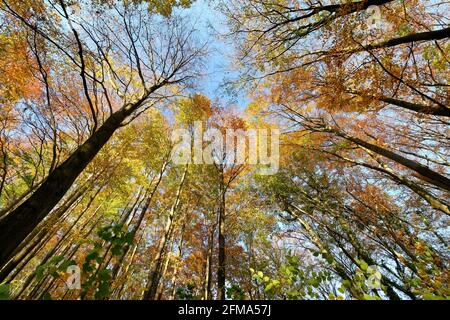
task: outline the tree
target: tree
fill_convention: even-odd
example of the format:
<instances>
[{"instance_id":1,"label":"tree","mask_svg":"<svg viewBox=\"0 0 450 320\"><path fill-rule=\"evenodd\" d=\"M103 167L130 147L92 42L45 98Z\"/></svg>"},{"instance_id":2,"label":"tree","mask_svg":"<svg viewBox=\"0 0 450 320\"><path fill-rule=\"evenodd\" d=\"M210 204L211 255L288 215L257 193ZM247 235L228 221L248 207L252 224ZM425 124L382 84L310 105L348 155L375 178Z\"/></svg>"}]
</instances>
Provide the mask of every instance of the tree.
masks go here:
<instances>
[{"instance_id":1,"label":"tree","mask_svg":"<svg viewBox=\"0 0 450 320\"><path fill-rule=\"evenodd\" d=\"M167 32L160 37L153 32L153 24L150 17L143 17L134 7L126 6L120 11L104 13L98 18L99 24L81 22L86 40L80 39L79 30L80 22L70 18L65 2L60 1L60 16L70 24L70 33L75 39L76 47L62 43L60 39L67 39L68 33L60 24L36 23L33 17L27 18L4 1L7 14L13 16L46 42L58 50L62 57L70 61L74 70L79 72L86 103L91 113L90 136L63 162L54 169L32 195L0 221L1 239L1 265L5 263L14 249L50 211L64 195L79 175L109 139L117 129L126 123L126 119L135 117L138 112L164 97L164 89L168 86L183 86L196 74L193 64L203 50L192 47L189 42L192 33L174 20L167 22ZM131 70L126 74L120 71L120 63L127 67L127 58L120 53L126 43L122 42L112 42L112 38L102 30L109 30L133 43ZM137 38L151 50L144 53L136 48ZM99 113L107 117L99 127ZM135 22L144 25L145 29L136 29ZM104 103L108 104L107 111L103 109ZM58 34L58 39L54 38L53 33ZM71 47L75 54L68 51ZM86 44L89 39L90 47ZM118 18L116 23L113 18Z\"/></svg>"},{"instance_id":2,"label":"tree","mask_svg":"<svg viewBox=\"0 0 450 320\"><path fill-rule=\"evenodd\" d=\"M292 300L409 300L450 298L449 237L448 84L448 28L442 2L430 4L420 0L336 2L257 0L207 2L222 11L230 29L224 35L236 45L230 65L219 73L214 59L230 49L218 45L215 53L208 56L200 38L217 43L207 28L196 29L187 21L198 13L189 9L193 1L125 0L75 1L1 1L0 11L0 299L114 300L118 299L255 300L269 299ZM224 79L223 91L212 92L218 76ZM200 10L209 10L203 2Z\"/></svg>"}]
</instances>

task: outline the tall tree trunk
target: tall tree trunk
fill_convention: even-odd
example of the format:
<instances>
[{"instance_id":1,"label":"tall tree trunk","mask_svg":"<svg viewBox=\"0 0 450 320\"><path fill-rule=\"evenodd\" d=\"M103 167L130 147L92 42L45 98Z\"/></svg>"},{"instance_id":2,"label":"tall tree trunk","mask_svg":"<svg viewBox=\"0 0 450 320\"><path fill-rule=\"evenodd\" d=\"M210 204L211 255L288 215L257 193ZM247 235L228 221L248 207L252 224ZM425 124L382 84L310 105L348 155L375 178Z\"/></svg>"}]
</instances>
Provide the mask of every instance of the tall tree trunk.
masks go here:
<instances>
[{"instance_id":1,"label":"tall tree trunk","mask_svg":"<svg viewBox=\"0 0 450 320\"><path fill-rule=\"evenodd\" d=\"M335 271L343 280L347 280L353 283L353 279L348 275L346 269L339 261L335 259L330 248L328 244L321 239L316 231L312 227L309 223L298 214L290 209L289 207L293 208L297 211L302 214L307 214L307 212L296 206L291 204L285 203L285 211L287 212L301 224L308 234L312 243L322 252L327 253L332 259L331 266ZM352 296L357 299L363 296L362 291L352 285L348 289Z\"/></svg>"},{"instance_id":2,"label":"tall tree trunk","mask_svg":"<svg viewBox=\"0 0 450 320\"><path fill-rule=\"evenodd\" d=\"M112 114L93 135L77 149L60 165L56 168L30 197L15 209L0 219L0 267L4 265L15 249L27 236L48 214L56 205L66 193L84 169L107 142L113 134L122 124L124 120L145 103L148 96L167 83L164 81L156 85L152 86L144 96L133 104L127 104L119 110Z\"/></svg>"},{"instance_id":3,"label":"tall tree trunk","mask_svg":"<svg viewBox=\"0 0 450 320\"><path fill-rule=\"evenodd\" d=\"M172 275L171 281L172 287L172 291L169 297L170 301L175 299L177 282L177 277L180 266L183 253L184 236L185 226L186 228L187 217L185 216L183 221L182 226L180 233L180 237L177 250L177 255L175 258L175 263Z\"/></svg>"},{"instance_id":4,"label":"tall tree trunk","mask_svg":"<svg viewBox=\"0 0 450 320\"><path fill-rule=\"evenodd\" d=\"M132 249L131 252L129 259L124 268L121 269L123 275L126 275L134 259L137 249L138 246L135 244ZM125 287L126 282L124 280L120 285L114 292L112 296L116 297L116 299L121 299L122 297L122 293Z\"/></svg>"},{"instance_id":5,"label":"tall tree trunk","mask_svg":"<svg viewBox=\"0 0 450 320\"><path fill-rule=\"evenodd\" d=\"M161 275L161 267L165 248L169 239L170 232L175 215L177 209L180 202L180 198L182 189L187 175L188 169L188 165L186 165L183 173L176 193L174 202L170 210L163 235L158 244L157 253L155 257L153 266L149 275L148 282L143 296L144 300L154 300L156 295L157 290Z\"/></svg>"},{"instance_id":6,"label":"tall tree trunk","mask_svg":"<svg viewBox=\"0 0 450 320\"><path fill-rule=\"evenodd\" d=\"M161 300L165 289L165 285L164 280L166 276L169 264L172 256L171 251L169 251L165 256L165 260L164 265L161 276L161 279L163 279L162 283L159 286L157 290L157 300Z\"/></svg>"},{"instance_id":7,"label":"tall tree trunk","mask_svg":"<svg viewBox=\"0 0 450 320\"><path fill-rule=\"evenodd\" d=\"M47 224L40 228L36 228L38 232L29 241L24 241L22 245L17 249L12 257L5 266L1 269L0 274L0 283L7 279L10 281L16 277L26 265L45 245L53 236L59 229L53 225ZM63 215L62 219L63 218L67 215Z\"/></svg>"},{"instance_id":8,"label":"tall tree trunk","mask_svg":"<svg viewBox=\"0 0 450 320\"><path fill-rule=\"evenodd\" d=\"M50 218L41 225L41 224L30 234L15 251L13 257L0 271L0 283L8 277L8 281L11 281L45 244L59 228L58 220L64 221L66 216L71 213L69 209L75 204L75 202L82 197L91 185L86 183L81 189L75 192L65 201L63 205L52 212ZM90 199L87 206L82 212L80 216L81 217L91 204L100 191L103 185L102 185ZM14 273L10 273L13 271L14 269Z\"/></svg>"},{"instance_id":9,"label":"tall tree trunk","mask_svg":"<svg viewBox=\"0 0 450 320\"><path fill-rule=\"evenodd\" d=\"M344 132L335 129L327 128L326 127L325 131L331 132L362 147L378 154L389 159L410 169L418 173L419 178L440 188L445 190L450 191L450 179L438 173L423 165L416 161L408 159L398 154L379 146L365 141L359 138L355 137L349 135Z\"/></svg>"},{"instance_id":10,"label":"tall tree trunk","mask_svg":"<svg viewBox=\"0 0 450 320\"><path fill-rule=\"evenodd\" d=\"M210 228L208 238L208 243L206 255L205 268L205 275L204 282L203 299L207 300L211 299L211 295L212 273L212 264L213 246L214 242L215 224L213 224Z\"/></svg>"},{"instance_id":11,"label":"tall tree trunk","mask_svg":"<svg viewBox=\"0 0 450 320\"><path fill-rule=\"evenodd\" d=\"M34 241L36 241L36 237L40 237L42 239L43 236L48 233L48 228L55 225L60 218L65 220L65 217L68 213L68 211L73 204L89 189L88 180L81 186L71 194L67 198L60 206L51 211L49 215L35 228L33 230L16 249L13 253L14 256Z\"/></svg>"},{"instance_id":12,"label":"tall tree trunk","mask_svg":"<svg viewBox=\"0 0 450 320\"><path fill-rule=\"evenodd\" d=\"M127 204L127 209L121 215L118 224L123 226L124 228L128 228L128 227L136 213L139 208L140 204L145 198L145 196L148 190L145 191L144 197L141 198L143 188L139 188L139 191L134 201L131 205ZM95 278L100 270L107 268L113 258L113 254L111 253L112 243L108 243L105 248L106 241L102 241L102 247L105 247L101 260L103 262L99 264L95 270L93 277ZM90 292L90 288L84 288L80 294L80 299L84 300Z\"/></svg>"},{"instance_id":13,"label":"tall tree trunk","mask_svg":"<svg viewBox=\"0 0 450 320\"><path fill-rule=\"evenodd\" d=\"M140 229L146 213L157 190L159 186L165 171L169 162L169 158L170 152L169 152L162 165L160 170L155 184L149 196L147 196L147 200L142 209L141 210L140 215L138 220L134 226L131 232L134 239L139 229ZM121 257L117 261L113 268L112 273L112 279L116 279L120 271L123 262L126 256L130 249L130 245L126 244L124 248Z\"/></svg>"},{"instance_id":14,"label":"tall tree trunk","mask_svg":"<svg viewBox=\"0 0 450 320\"><path fill-rule=\"evenodd\" d=\"M39 264L40 266L47 262L50 258L56 254L59 249L63 246L63 241L59 241L49 252L47 252L40 262ZM33 271L33 273L29 275L26 279L24 284L22 288L19 292L16 297L19 297L33 281L35 277L35 273ZM97 214L98 210L100 209L103 204L100 204L95 210L93 215L86 222L81 228L80 230L82 231L88 227L89 223L93 217L94 218ZM89 236L90 234L94 229L100 220L99 218L88 230L85 234L85 236ZM77 249L79 247L79 243L75 248ZM82 211L84 212L88 207L87 206L86 209Z\"/></svg>"},{"instance_id":15,"label":"tall tree trunk","mask_svg":"<svg viewBox=\"0 0 450 320\"><path fill-rule=\"evenodd\" d=\"M225 206L226 188L224 183L223 174L223 168L222 171L222 177L221 181L219 210L218 223L218 232L219 230L218 239L219 250L218 255L218 265L217 280L218 300L225 300L226 298L225 286L226 276L226 263L225 240Z\"/></svg>"}]
</instances>

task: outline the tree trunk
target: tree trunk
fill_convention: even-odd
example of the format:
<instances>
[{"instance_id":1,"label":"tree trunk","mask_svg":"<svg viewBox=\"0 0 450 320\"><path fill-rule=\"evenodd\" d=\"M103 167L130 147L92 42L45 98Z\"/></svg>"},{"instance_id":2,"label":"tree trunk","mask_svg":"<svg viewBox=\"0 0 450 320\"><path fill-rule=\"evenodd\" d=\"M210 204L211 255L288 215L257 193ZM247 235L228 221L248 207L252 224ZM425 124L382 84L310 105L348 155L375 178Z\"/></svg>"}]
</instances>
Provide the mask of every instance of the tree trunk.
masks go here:
<instances>
[{"instance_id":1,"label":"tree trunk","mask_svg":"<svg viewBox=\"0 0 450 320\"><path fill-rule=\"evenodd\" d=\"M154 260L154 264L149 275L148 282L145 290L143 300L154 300L156 296L157 290L161 276L161 267L163 260L163 256L169 237L170 232L174 218L176 210L180 202L180 198L182 189L187 175L188 169L188 165L186 165L180 182L176 193L175 200L170 210L168 217L163 235L159 242L156 255Z\"/></svg>"},{"instance_id":2,"label":"tree trunk","mask_svg":"<svg viewBox=\"0 0 450 320\"><path fill-rule=\"evenodd\" d=\"M80 174L106 143L117 129L121 126L123 121L141 106L146 100L149 94L163 86L166 82L161 82L150 89L148 94L144 96L133 104L125 106L111 115L95 133L66 159L66 160L53 171L36 191L25 201L19 206L8 214L0 219L0 266L4 265L15 249L27 236L48 214L56 205L66 193Z\"/></svg>"},{"instance_id":3,"label":"tree trunk","mask_svg":"<svg viewBox=\"0 0 450 320\"><path fill-rule=\"evenodd\" d=\"M226 191L222 178L221 187L221 195L219 207L218 228L219 232L218 239L219 248L218 257L218 268L217 279L218 289L217 287L218 293L218 300L225 300L226 298L225 288L226 274L226 266L225 237L225 195Z\"/></svg>"},{"instance_id":4,"label":"tree trunk","mask_svg":"<svg viewBox=\"0 0 450 320\"><path fill-rule=\"evenodd\" d=\"M204 289L203 298L204 300L208 300L211 299L211 295L212 273L212 262L213 246L214 242L215 224L210 228L208 238L208 244L206 256L205 269Z\"/></svg>"},{"instance_id":5,"label":"tree trunk","mask_svg":"<svg viewBox=\"0 0 450 320\"><path fill-rule=\"evenodd\" d=\"M172 275L171 281L172 287L172 291L169 297L170 300L174 300L175 298L176 293L177 277L183 253L184 235L185 228L186 226L187 218L185 215L182 227L180 233L180 237L178 245L178 252L176 257L175 258L175 263ZM159 301L160 299L162 297L159 297Z\"/></svg>"},{"instance_id":6,"label":"tree trunk","mask_svg":"<svg viewBox=\"0 0 450 320\"><path fill-rule=\"evenodd\" d=\"M367 142L363 140L356 137L351 136L343 132L333 129L327 129L326 131L332 132L341 137L378 154L404 166L414 171L419 174L419 178L440 188L445 190L450 191L450 179L432 170L416 161L408 159L398 154L384 148Z\"/></svg>"},{"instance_id":7,"label":"tree trunk","mask_svg":"<svg viewBox=\"0 0 450 320\"><path fill-rule=\"evenodd\" d=\"M136 234L140 228L144 219L146 213L157 190L159 186L165 171L169 162L169 156L164 161L161 168L156 182L150 194L147 198L146 202L141 210L140 215L138 220L131 231L134 239ZM130 245L126 244L124 248L121 257L117 261L113 268L112 273L112 279L116 279L119 273L122 266L122 263L130 249Z\"/></svg>"},{"instance_id":8,"label":"tree trunk","mask_svg":"<svg viewBox=\"0 0 450 320\"><path fill-rule=\"evenodd\" d=\"M59 228L57 224L58 220L64 220L67 215L70 214L70 209L75 203L79 199L85 194L91 184L90 185L88 180L85 185L74 193L65 201L63 205L52 212L51 217L35 228L28 238L27 237L15 251L12 258L0 271L0 283L8 277L8 281L11 281L45 244ZM81 215L89 208L95 198L101 190L101 185L94 195L92 195L86 207ZM15 269L16 269L12 275L11 272ZM19 263L21 265L18 269Z\"/></svg>"},{"instance_id":9,"label":"tree trunk","mask_svg":"<svg viewBox=\"0 0 450 320\"><path fill-rule=\"evenodd\" d=\"M450 109L446 107L436 106L430 106L413 103L397 99L386 97L382 97L377 99L379 100L393 105L394 105L413 111L419 113L440 116L450 117Z\"/></svg>"}]
</instances>

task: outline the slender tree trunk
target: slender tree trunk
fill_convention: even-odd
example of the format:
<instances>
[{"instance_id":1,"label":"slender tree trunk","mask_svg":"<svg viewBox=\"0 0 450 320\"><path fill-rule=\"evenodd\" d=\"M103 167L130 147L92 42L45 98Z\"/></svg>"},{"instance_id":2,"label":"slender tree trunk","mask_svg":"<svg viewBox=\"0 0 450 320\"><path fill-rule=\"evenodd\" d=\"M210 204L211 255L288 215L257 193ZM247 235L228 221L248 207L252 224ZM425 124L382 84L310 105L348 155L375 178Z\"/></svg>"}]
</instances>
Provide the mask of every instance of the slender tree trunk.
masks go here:
<instances>
[{"instance_id":1,"label":"slender tree trunk","mask_svg":"<svg viewBox=\"0 0 450 320\"><path fill-rule=\"evenodd\" d=\"M205 300L209 300L211 299L211 295L212 273L212 264L213 246L214 242L215 224L213 224L210 228L208 238L208 243L206 255L205 268L205 275L204 282L203 299Z\"/></svg>"},{"instance_id":2,"label":"slender tree trunk","mask_svg":"<svg viewBox=\"0 0 450 320\"><path fill-rule=\"evenodd\" d=\"M57 230L57 228L53 228L50 232L49 228L52 226L47 225L40 229L39 231L31 240L27 242L26 246L20 246L24 248L15 254L1 270L0 273L0 283L7 279L8 282L14 279L34 256L39 252L52 237Z\"/></svg>"},{"instance_id":3,"label":"slender tree trunk","mask_svg":"<svg viewBox=\"0 0 450 320\"><path fill-rule=\"evenodd\" d=\"M153 266L149 275L148 282L146 288L144 292L144 300L154 300L156 295L157 290L161 275L160 269L161 269L163 254L168 242L170 232L176 211L180 202L180 198L182 189L187 175L188 169L188 165L186 165L180 182L175 196L175 200L170 210L163 235L159 242L157 253L155 257Z\"/></svg>"},{"instance_id":4,"label":"slender tree trunk","mask_svg":"<svg viewBox=\"0 0 450 320\"><path fill-rule=\"evenodd\" d=\"M41 237L46 234L46 230L49 226L53 226L62 216L64 220L64 215L67 215L69 209L89 188L88 181L86 181L79 189L74 191L71 195L69 195L62 205L53 210L46 219L35 228L33 230L21 243L16 249L13 253L13 255L16 255L30 243L35 240L36 237Z\"/></svg>"},{"instance_id":5,"label":"slender tree trunk","mask_svg":"<svg viewBox=\"0 0 450 320\"><path fill-rule=\"evenodd\" d=\"M293 217L298 221L307 232L311 240L317 247L320 251L328 254L333 260L331 264L333 268L336 272L343 280L347 280L353 283L352 279L347 273L345 267L335 259L327 243L323 242L320 238L316 231L312 228L310 224L298 214L289 209L289 206L292 206L295 210L301 213L306 214L308 213L302 210L302 209L290 204L284 209ZM354 298L360 298L363 294L360 290L352 286L351 285L348 289L351 294Z\"/></svg>"},{"instance_id":6,"label":"slender tree trunk","mask_svg":"<svg viewBox=\"0 0 450 320\"><path fill-rule=\"evenodd\" d=\"M381 43L369 45L364 48L367 50L382 48L386 48L408 43L446 39L450 37L450 27L447 28L436 30L417 33L410 34L405 36L394 38ZM448 117L448 112L447 115Z\"/></svg>"},{"instance_id":7,"label":"slender tree trunk","mask_svg":"<svg viewBox=\"0 0 450 320\"><path fill-rule=\"evenodd\" d=\"M415 42L432 41L446 39L450 37L450 27L447 28L430 31L415 33L400 37L392 38L386 41L367 45L360 48L352 49L348 50L344 50L337 53L332 53L332 55L344 54L348 55L364 51L368 51L378 49L393 47L403 44L410 44ZM436 110L438 113L435 115L449 116L449 112L448 108L442 107Z\"/></svg>"},{"instance_id":8,"label":"slender tree trunk","mask_svg":"<svg viewBox=\"0 0 450 320\"><path fill-rule=\"evenodd\" d=\"M159 186L165 171L169 162L169 154L164 161L162 165L155 184L150 194L147 198L147 200L145 204L141 210L140 215L138 220L131 231L134 239L136 234L141 227L143 221L146 213L157 190ZM116 279L120 271L123 262L130 248L130 244L126 244L124 248L123 253L114 266L112 272L112 279Z\"/></svg>"},{"instance_id":9,"label":"slender tree trunk","mask_svg":"<svg viewBox=\"0 0 450 320\"><path fill-rule=\"evenodd\" d=\"M172 287L172 291L169 297L170 301L175 299L177 283L177 277L181 262L182 257L183 255L184 233L186 225L187 220L186 216L183 221L182 226L180 233L180 237L177 250L178 250L176 258L174 263L174 267L171 280Z\"/></svg>"},{"instance_id":10,"label":"slender tree trunk","mask_svg":"<svg viewBox=\"0 0 450 320\"><path fill-rule=\"evenodd\" d=\"M60 241L43 257L39 264L40 266L47 262L52 256L56 254L58 250L62 247L64 241ZM35 273L33 271L33 273L29 275L26 279L24 284L19 292L16 297L19 297L33 281L35 277ZM90 221L97 213L100 208L101 208L102 204L101 204L95 209L94 213L89 220L87 220L85 224L82 226L81 230L84 230L88 225ZM89 229L85 234L87 236L89 235L98 223L100 220L99 218ZM75 248L79 248L78 244ZM82 211L84 212L88 207L87 206L86 209Z\"/></svg>"},{"instance_id":11,"label":"slender tree trunk","mask_svg":"<svg viewBox=\"0 0 450 320\"><path fill-rule=\"evenodd\" d=\"M139 188L139 191L134 201L130 206L128 203L127 207L128 209L124 211L120 217L118 224L124 226L124 228L128 228L128 227L136 213L139 208L140 203L145 199L145 195L141 200L142 188ZM113 243L108 243L103 253L102 260L101 258L102 263L98 265L93 275L94 279L100 270L107 268L111 261L113 257L112 253L110 251ZM90 288L86 288L81 291L80 295L80 299L84 300L90 292ZM101 247L105 247L105 242L104 240Z\"/></svg>"},{"instance_id":12,"label":"slender tree trunk","mask_svg":"<svg viewBox=\"0 0 450 320\"><path fill-rule=\"evenodd\" d=\"M28 293L27 298L29 300L36 300L43 295L46 291L52 284L54 280L53 276L49 275L48 275L44 277L44 278L37 282L37 283L32 290ZM71 249L71 245L69 244L61 251L61 255L67 256L67 254L70 250Z\"/></svg>"},{"instance_id":13,"label":"slender tree trunk","mask_svg":"<svg viewBox=\"0 0 450 320\"><path fill-rule=\"evenodd\" d=\"M218 265L217 280L218 300L225 300L226 298L225 286L226 276L226 265L225 230L225 203L226 191L223 178L223 168L222 170L221 189L219 209L218 224L218 232L219 230L218 239L218 246L219 244L218 253Z\"/></svg>"},{"instance_id":14,"label":"slender tree trunk","mask_svg":"<svg viewBox=\"0 0 450 320\"><path fill-rule=\"evenodd\" d=\"M130 267L131 266L135 256L137 250L137 246L136 243L131 251L131 252L129 260L124 268L120 269L122 270L122 274L125 275L127 274ZM122 300L122 293L125 287L126 281L123 281L121 285L115 291L113 296L115 296L117 300L118 299Z\"/></svg>"},{"instance_id":15,"label":"slender tree trunk","mask_svg":"<svg viewBox=\"0 0 450 320\"><path fill-rule=\"evenodd\" d=\"M165 256L165 261L161 276L161 279L163 279L162 283L159 286L157 290L157 300L161 300L165 289L165 285L164 280L166 276L169 264L172 256L171 251L169 251Z\"/></svg>"},{"instance_id":16,"label":"slender tree trunk","mask_svg":"<svg viewBox=\"0 0 450 320\"><path fill-rule=\"evenodd\" d=\"M13 258L0 270L0 283L8 277L9 281L13 279L21 270L33 257L51 237L58 229L60 225L56 224L58 220L65 220L65 218L70 212L69 210L82 195L86 192L90 185L85 185L85 186L70 196L63 205L55 210L49 220L45 222L43 226L38 226L22 243L15 252ZM101 186L91 198L80 216L87 210L101 189ZM12 275L11 272L15 269L16 269ZM21 267L17 267L21 264Z\"/></svg>"}]
</instances>

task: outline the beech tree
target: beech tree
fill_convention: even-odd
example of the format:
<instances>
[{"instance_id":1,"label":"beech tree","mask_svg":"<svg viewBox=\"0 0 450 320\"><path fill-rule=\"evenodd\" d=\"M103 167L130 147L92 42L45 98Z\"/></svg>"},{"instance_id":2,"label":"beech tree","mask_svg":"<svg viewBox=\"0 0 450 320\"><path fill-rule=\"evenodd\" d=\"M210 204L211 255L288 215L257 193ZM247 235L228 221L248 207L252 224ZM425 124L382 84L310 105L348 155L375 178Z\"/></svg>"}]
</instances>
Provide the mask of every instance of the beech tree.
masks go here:
<instances>
[{"instance_id":1,"label":"beech tree","mask_svg":"<svg viewBox=\"0 0 450 320\"><path fill-rule=\"evenodd\" d=\"M166 25L167 33L155 32L154 17L140 15L138 8L127 5L121 8L117 6L100 14L95 22L84 22L82 16L74 18L69 15L70 8L62 1L48 8L61 18L61 23L57 23L46 13L26 16L4 0L3 5L5 14L9 15L18 20L43 41L54 48L61 57L69 62L73 71L79 73L79 81L84 97L83 106L90 114L87 126L90 132L86 140L77 148L46 177L44 182L24 201L0 220L1 240L1 265L5 263L14 249L53 208L64 195L79 175L118 128L135 117L140 111L156 103L168 95L166 87L173 86L182 87L197 73L193 64L202 52L202 48L193 47L190 43L192 32L176 19L158 23ZM62 26L63 21L69 25L68 31ZM52 89L50 84L46 84L47 92ZM47 104L51 107L52 101L47 98Z\"/></svg>"},{"instance_id":2,"label":"beech tree","mask_svg":"<svg viewBox=\"0 0 450 320\"><path fill-rule=\"evenodd\" d=\"M376 0L346 1L242 0L236 1L85 0L1 1L0 13L0 299L115 300L263 300L417 300L450 298L449 238L448 227L450 216L448 65L449 30L443 2ZM264 171L266 153L274 154L279 148L272 171ZM202 25L211 16L216 32ZM206 50L208 41L215 50Z\"/></svg>"}]
</instances>

